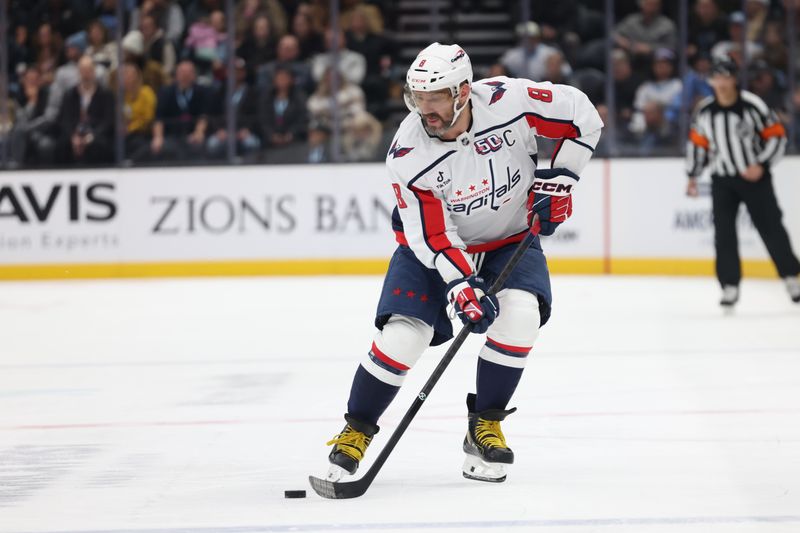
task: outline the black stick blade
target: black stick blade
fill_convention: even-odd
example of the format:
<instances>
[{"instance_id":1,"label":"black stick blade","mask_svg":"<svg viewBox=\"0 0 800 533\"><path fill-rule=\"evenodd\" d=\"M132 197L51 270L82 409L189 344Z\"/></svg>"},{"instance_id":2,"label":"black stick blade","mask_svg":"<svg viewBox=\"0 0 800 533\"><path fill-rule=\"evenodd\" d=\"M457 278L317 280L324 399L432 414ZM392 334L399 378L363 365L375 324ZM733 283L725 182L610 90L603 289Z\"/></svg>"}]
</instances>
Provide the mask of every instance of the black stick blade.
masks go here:
<instances>
[{"instance_id":1,"label":"black stick blade","mask_svg":"<svg viewBox=\"0 0 800 533\"><path fill-rule=\"evenodd\" d=\"M348 482L332 482L318 478L314 476L309 476L309 481L312 488L319 496L330 499L344 499L355 498L363 495L369 486L369 482L366 483L364 479Z\"/></svg>"}]
</instances>

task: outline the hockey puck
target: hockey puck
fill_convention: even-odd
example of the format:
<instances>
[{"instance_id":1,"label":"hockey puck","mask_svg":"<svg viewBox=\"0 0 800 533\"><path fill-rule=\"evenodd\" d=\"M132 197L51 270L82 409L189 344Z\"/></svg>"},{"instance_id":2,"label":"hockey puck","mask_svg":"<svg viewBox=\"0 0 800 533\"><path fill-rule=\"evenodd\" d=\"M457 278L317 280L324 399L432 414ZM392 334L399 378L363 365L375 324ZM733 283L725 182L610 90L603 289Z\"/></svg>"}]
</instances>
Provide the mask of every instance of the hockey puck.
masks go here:
<instances>
[{"instance_id":1,"label":"hockey puck","mask_svg":"<svg viewBox=\"0 0 800 533\"><path fill-rule=\"evenodd\" d=\"M285 498L305 498L306 496L306 491L304 490L285 490L284 492Z\"/></svg>"}]
</instances>

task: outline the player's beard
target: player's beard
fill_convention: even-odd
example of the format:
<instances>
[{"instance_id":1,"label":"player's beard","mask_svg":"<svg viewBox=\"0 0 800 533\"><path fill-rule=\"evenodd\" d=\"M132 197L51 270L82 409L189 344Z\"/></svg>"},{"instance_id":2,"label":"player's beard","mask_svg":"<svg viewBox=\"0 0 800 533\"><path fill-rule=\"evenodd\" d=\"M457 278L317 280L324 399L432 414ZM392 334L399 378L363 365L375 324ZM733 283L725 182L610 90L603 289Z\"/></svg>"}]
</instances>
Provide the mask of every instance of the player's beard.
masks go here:
<instances>
[{"instance_id":1,"label":"player's beard","mask_svg":"<svg viewBox=\"0 0 800 533\"><path fill-rule=\"evenodd\" d=\"M448 117L444 117L436 113L429 113L421 116L423 126L427 133L432 136L440 136L444 134L452 127L451 122L453 118L452 114ZM436 126L431 126L428 122L428 118L436 118L438 121Z\"/></svg>"}]
</instances>

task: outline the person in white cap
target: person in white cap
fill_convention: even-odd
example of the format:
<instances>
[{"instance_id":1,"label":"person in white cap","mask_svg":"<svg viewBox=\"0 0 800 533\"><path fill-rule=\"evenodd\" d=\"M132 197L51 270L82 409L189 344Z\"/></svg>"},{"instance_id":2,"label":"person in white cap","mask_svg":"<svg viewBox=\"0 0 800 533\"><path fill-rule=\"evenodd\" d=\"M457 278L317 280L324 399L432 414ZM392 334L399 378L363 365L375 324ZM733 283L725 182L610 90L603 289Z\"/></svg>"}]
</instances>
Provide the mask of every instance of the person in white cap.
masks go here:
<instances>
[{"instance_id":1,"label":"person in white cap","mask_svg":"<svg viewBox=\"0 0 800 533\"><path fill-rule=\"evenodd\" d=\"M551 235L572 213L572 189L596 147L603 123L585 94L572 87L499 76L474 83L470 58L460 46L435 43L421 51L407 72L406 102L410 112L397 131L385 160L397 204L392 218L398 246L389 265L376 315L374 340L356 370L348 401L345 428L331 440L329 481L355 472L378 428L377 421L397 393L405 377L427 347L447 341L453 334L446 307L451 304L458 317L476 333L488 335L478 358L476 393L467 395L468 429L463 445L466 455L463 473L467 478L497 482L505 480L505 467L515 459L500 429L500 422L515 409L507 410L540 327L546 323L551 313L551 295L548 270L538 237L497 295L487 294L487 286L495 279L525 234ZM559 140L549 169L537 170L537 135Z\"/></svg>"},{"instance_id":2,"label":"person in white cap","mask_svg":"<svg viewBox=\"0 0 800 533\"><path fill-rule=\"evenodd\" d=\"M148 58L145 54L145 45L143 33L138 30L134 30L127 33L122 40L121 45L123 53L123 63L131 62L136 64L141 71L144 85L149 86L156 94L166 84L169 78L164 73L160 64L152 59ZM113 69L107 76L108 84L112 91L116 91L117 77L117 70Z\"/></svg>"},{"instance_id":3,"label":"person in white cap","mask_svg":"<svg viewBox=\"0 0 800 533\"><path fill-rule=\"evenodd\" d=\"M532 21L517 24L516 32L520 45L505 52L499 61L513 76L527 78L532 80L541 81L547 79L547 62L551 57L560 53L558 49L541 42L541 31L539 25ZM567 77L571 72L571 67L564 61L561 74Z\"/></svg>"}]
</instances>

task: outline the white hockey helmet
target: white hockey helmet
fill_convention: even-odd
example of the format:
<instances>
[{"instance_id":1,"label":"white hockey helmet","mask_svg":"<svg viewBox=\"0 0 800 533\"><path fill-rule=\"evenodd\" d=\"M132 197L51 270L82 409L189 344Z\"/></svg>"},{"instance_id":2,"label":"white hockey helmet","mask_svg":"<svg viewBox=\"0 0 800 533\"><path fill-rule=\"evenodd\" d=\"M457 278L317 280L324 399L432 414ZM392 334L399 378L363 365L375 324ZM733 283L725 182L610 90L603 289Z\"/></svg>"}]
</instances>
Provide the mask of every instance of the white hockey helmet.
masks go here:
<instances>
[{"instance_id":1,"label":"white hockey helmet","mask_svg":"<svg viewBox=\"0 0 800 533\"><path fill-rule=\"evenodd\" d=\"M450 45L444 45L436 42L423 49L417 56L408 71L406 81L411 91L435 91L443 89L450 89L453 96L457 96L459 87L462 82L472 83L473 73L470 59L462 48L456 44Z\"/></svg>"},{"instance_id":2,"label":"white hockey helmet","mask_svg":"<svg viewBox=\"0 0 800 533\"><path fill-rule=\"evenodd\" d=\"M458 44L446 45L435 42L424 49L418 54L407 72L405 98L407 107L413 112L419 112L413 98L412 91L427 92L449 89L453 98L457 98L461 84L465 82L471 85L473 77L471 62L465 51ZM457 116L463 108L454 108Z\"/></svg>"}]
</instances>

